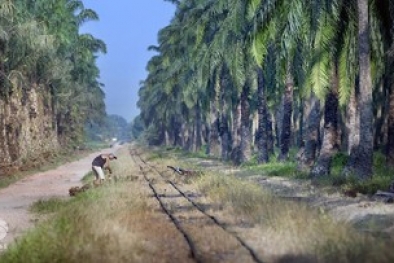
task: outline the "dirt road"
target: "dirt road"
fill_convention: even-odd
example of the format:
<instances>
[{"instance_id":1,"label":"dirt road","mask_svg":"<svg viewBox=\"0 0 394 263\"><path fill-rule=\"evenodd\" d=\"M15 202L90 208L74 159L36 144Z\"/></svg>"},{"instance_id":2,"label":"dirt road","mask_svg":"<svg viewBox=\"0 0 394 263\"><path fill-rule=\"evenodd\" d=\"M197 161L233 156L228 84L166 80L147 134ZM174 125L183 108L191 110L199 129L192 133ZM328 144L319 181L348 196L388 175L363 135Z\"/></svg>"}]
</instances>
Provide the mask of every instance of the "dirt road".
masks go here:
<instances>
[{"instance_id":1,"label":"dirt road","mask_svg":"<svg viewBox=\"0 0 394 263\"><path fill-rule=\"evenodd\" d=\"M24 232L33 226L37 220L34 215L29 212L30 205L36 201L47 198L54 197L67 197L69 187L81 185L81 180L87 172L91 171L91 163L93 158L100 153L109 153L117 150L117 148L106 149L93 153L78 161L67 163L56 168L45 172L41 172L25 178L3 189L0 189L0 222L5 220L7 232L5 237L0 240L0 251L13 241Z\"/></svg>"}]
</instances>

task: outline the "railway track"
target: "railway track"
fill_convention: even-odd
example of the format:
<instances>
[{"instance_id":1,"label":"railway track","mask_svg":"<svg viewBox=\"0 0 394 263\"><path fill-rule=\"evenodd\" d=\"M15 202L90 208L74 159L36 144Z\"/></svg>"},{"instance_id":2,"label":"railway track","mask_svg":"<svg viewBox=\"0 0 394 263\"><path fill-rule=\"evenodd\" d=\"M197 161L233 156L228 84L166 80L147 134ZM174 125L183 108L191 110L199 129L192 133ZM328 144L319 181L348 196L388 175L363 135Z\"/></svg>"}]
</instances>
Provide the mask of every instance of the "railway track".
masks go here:
<instances>
[{"instance_id":1,"label":"railway track","mask_svg":"<svg viewBox=\"0 0 394 263\"><path fill-rule=\"evenodd\" d=\"M218 261L227 262L226 257L229 257L228 262L250 262L255 262L259 263L263 262L252 248L241 238L235 233L229 230L224 223L221 222L214 216L205 211L205 209L198 204L176 183L168 178L156 167L147 162L136 149L130 149L130 154L132 159L139 168L144 179L148 185L161 208L178 230L183 236L190 249L189 256L196 262L206 262L208 261L204 254L210 249L204 246L205 241L197 237L200 233L196 232L194 228L198 228L202 230L205 226L209 226L210 230L216 232L221 231L220 235L224 237L231 245L226 246L217 253ZM168 199L173 199L177 198L178 202L183 203L182 210L186 207L189 213L192 209L194 213L199 215L193 222L189 222L179 214L179 210L173 208L173 203L169 202ZM164 186L157 183L159 180L164 183ZM203 225L196 225L196 222L201 224ZM209 230L206 236L209 235ZM237 258L235 261L231 260Z\"/></svg>"}]
</instances>

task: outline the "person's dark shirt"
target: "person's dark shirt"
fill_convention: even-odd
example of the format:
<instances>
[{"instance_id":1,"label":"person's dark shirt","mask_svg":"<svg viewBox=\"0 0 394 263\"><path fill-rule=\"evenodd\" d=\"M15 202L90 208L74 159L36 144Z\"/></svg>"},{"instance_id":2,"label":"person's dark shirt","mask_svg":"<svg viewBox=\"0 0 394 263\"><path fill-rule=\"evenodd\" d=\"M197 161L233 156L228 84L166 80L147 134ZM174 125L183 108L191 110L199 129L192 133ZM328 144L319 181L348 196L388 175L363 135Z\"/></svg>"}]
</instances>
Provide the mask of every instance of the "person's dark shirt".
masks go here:
<instances>
[{"instance_id":1,"label":"person's dark shirt","mask_svg":"<svg viewBox=\"0 0 394 263\"><path fill-rule=\"evenodd\" d=\"M93 159L92 166L98 166L102 168L103 168L103 167L105 164L107 160L106 159L101 156L103 155L101 155L97 156L94 160Z\"/></svg>"}]
</instances>

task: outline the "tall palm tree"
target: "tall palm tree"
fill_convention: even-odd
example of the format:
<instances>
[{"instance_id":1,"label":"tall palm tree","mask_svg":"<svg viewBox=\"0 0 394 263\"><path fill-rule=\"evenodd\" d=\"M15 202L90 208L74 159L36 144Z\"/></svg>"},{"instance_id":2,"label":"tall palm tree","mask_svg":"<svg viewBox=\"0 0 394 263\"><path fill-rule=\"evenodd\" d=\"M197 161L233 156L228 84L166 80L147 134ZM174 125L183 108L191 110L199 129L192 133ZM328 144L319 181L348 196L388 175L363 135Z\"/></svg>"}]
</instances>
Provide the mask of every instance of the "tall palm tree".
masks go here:
<instances>
[{"instance_id":1,"label":"tall palm tree","mask_svg":"<svg viewBox=\"0 0 394 263\"><path fill-rule=\"evenodd\" d=\"M268 112L266 99L264 79L264 75L262 70L260 67L256 70L258 71L258 89L257 93L258 101L258 114L259 118L258 135L258 140L257 144L258 148L258 163L266 163L269 161L268 140L268 133L267 129L268 117Z\"/></svg>"},{"instance_id":2,"label":"tall palm tree","mask_svg":"<svg viewBox=\"0 0 394 263\"><path fill-rule=\"evenodd\" d=\"M345 174L354 174L360 179L368 179L372 174L373 148L373 122L372 99L372 85L371 74L370 55L369 24L368 20L369 14L368 0L357 0L358 22L358 48L359 70L359 95L358 100L360 112L360 140L358 145L352 149L351 157L344 171Z\"/></svg>"}]
</instances>

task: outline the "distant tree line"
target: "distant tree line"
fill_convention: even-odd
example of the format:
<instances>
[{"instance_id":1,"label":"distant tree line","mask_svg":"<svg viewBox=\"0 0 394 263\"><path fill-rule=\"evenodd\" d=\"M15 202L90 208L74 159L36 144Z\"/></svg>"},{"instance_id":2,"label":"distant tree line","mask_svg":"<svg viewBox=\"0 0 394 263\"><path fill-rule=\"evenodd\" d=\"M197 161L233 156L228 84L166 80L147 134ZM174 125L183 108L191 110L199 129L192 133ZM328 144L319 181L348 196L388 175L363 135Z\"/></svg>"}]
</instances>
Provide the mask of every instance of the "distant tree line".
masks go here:
<instances>
[{"instance_id":1,"label":"distant tree line","mask_svg":"<svg viewBox=\"0 0 394 263\"><path fill-rule=\"evenodd\" d=\"M111 114L104 118L99 122L87 124L85 128L86 134L86 139L89 141L109 141L115 138L119 141L127 142L138 137L140 132L138 132L138 125L133 124L136 122L128 123L125 118L115 114Z\"/></svg>"},{"instance_id":2,"label":"distant tree line","mask_svg":"<svg viewBox=\"0 0 394 263\"><path fill-rule=\"evenodd\" d=\"M158 35L159 45L149 47L155 54L147 64L148 76L141 84L138 103L148 142L152 144L178 146L190 151L200 151L205 144L208 154L239 164L249 161L255 153L260 163L265 163L275 159L282 161L288 160L290 148L299 149L298 168L315 177L329 175L333 156L339 152L348 154L349 158L343 169L342 175L354 175L361 179L368 179L373 175L373 151L381 151L386 157L387 165L394 166L394 1L340 0L307 1L297 0L240 1L236 0L185 0L172 2L176 5L176 12L169 25L160 30Z\"/></svg>"}]
</instances>

